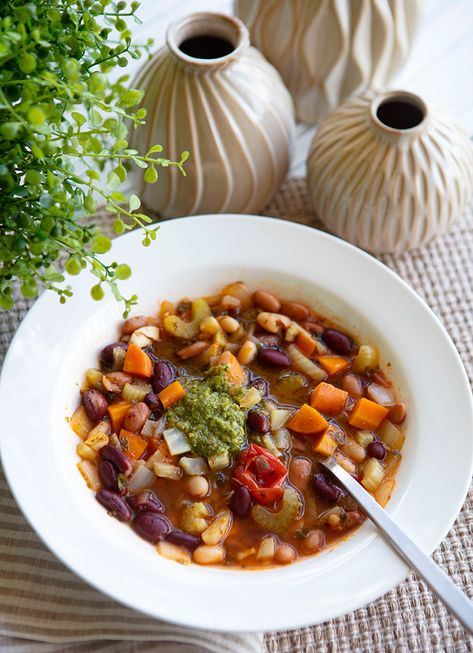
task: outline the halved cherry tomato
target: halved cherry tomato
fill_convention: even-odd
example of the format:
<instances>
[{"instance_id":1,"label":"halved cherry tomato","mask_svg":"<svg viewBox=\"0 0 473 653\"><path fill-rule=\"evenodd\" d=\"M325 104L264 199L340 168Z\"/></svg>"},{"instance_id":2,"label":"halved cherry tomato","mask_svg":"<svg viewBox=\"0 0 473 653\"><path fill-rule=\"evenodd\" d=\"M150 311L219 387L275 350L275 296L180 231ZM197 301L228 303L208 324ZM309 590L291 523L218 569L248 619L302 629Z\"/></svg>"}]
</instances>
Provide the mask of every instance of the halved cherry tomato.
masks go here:
<instances>
[{"instance_id":1,"label":"halved cherry tomato","mask_svg":"<svg viewBox=\"0 0 473 653\"><path fill-rule=\"evenodd\" d=\"M282 485L287 475L288 471L282 462L265 448L253 443L247 450L243 451L234 470L234 479L239 483L247 487L255 501L263 505L268 505L273 503L281 497L284 491Z\"/></svg>"}]
</instances>

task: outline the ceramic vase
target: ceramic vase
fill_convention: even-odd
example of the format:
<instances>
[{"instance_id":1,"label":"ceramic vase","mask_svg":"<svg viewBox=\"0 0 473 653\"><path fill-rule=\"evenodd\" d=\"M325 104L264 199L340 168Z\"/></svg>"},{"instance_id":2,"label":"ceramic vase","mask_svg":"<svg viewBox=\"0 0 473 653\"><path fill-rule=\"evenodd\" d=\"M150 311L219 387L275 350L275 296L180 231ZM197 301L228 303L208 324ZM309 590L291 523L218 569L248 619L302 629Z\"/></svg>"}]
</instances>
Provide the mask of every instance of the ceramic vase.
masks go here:
<instances>
[{"instance_id":1,"label":"ceramic vase","mask_svg":"<svg viewBox=\"0 0 473 653\"><path fill-rule=\"evenodd\" d=\"M354 244L377 254L384 252L401 252L424 245L436 235L446 232L461 213L473 192L473 145L466 134L447 116L433 107L429 107L416 95L399 90L378 94L371 92L349 99L322 121L310 148L308 163L308 189L316 214L330 231Z\"/></svg>"},{"instance_id":2,"label":"ceramic vase","mask_svg":"<svg viewBox=\"0 0 473 653\"><path fill-rule=\"evenodd\" d=\"M249 27L252 42L279 71L293 96L298 120L311 123L316 122L351 94L358 94L370 87L383 87L400 68L410 50L414 35L420 19L421 0L235 0L235 12Z\"/></svg>"},{"instance_id":3,"label":"ceramic vase","mask_svg":"<svg viewBox=\"0 0 473 653\"><path fill-rule=\"evenodd\" d=\"M254 48L250 46L247 28L238 18L221 14L197 13L175 21L168 29L165 45L141 71L133 85L145 91L142 105L147 109L146 126L136 129L131 142L131 146L145 153L154 142L163 145L163 156L177 160L184 149L190 151L185 178L176 168L168 168L155 185L141 183L141 192L145 203L164 217L223 212L250 213L260 211L275 192L287 173L294 134L294 117L293 102L276 69Z\"/></svg>"}]
</instances>

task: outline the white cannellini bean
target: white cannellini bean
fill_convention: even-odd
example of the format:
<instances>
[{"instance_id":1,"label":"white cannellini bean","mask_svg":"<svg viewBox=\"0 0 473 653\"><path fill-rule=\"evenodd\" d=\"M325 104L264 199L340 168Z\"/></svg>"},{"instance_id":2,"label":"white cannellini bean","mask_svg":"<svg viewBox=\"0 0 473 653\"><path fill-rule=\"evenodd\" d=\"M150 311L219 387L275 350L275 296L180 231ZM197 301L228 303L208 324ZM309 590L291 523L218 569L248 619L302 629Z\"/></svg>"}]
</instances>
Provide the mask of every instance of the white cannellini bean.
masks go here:
<instances>
[{"instance_id":1,"label":"white cannellini bean","mask_svg":"<svg viewBox=\"0 0 473 653\"><path fill-rule=\"evenodd\" d=\"M217 545L217 546L202 545L195 549L193 555L193 559L197 564L206 565L212 564L216 564L223 561L225 557L225 549L221 546Z\"/></svg>"},{"instance_id":2,"label":"white cannellini bean","mask_svg":"<svg viewBox=\"0 0 473 653\"><path fill-rule=\"evenodd\" d=\"M206 334L213 335L218 332L221 328L216 318L212 316L207 318L201 321L200 328L201 332Z\"/></svg>"},{"instance_id":3,"label":"white cannellini bean","mask_svg":"<svg viewBox=\"0 0 473 653\"><path fill-rule=\"evenodd\" d=\"M173 560L181 564L191 564L191 556L186 550L181 547L169 542L163 540L158 543L156 548L159 554L171 560Z\"/></svg>"},{"instance_id":4,"label":"white cannellini bean","mask_svg":"<svg viewBox=\"0 0 473 653\"><path fill-rule=\"evenodd\" d=\"M224 331L229 334L235 333L239 328L239 322L234 318L228 315L224 315L218 319L219 324Z\"/></svg>"},{"instance_id":5,"label":"white cannellini bean","mask_svg":"<svg viewBox=\"0 0 473 653\"><path fill-rule=\"evenodd\" d=\"M238 353L237 358L240 364L244 365L248 365L255 359L257 352L257 347L255 343L250 340L246 340L241 346Z\"/></svg>"},{"instance_id":6,"label":"white cannellini bean","mask_svg":"<svg viewBox=\"0 0 473 653\"><path fill-rule=\"evenodd\" d=\"M286 328L291 324L291 320L287 316L277 313L263 312L258 314L257 319L258 324L264 329L270 333L277 334L283 327Z\"/></svg>"}]
</instances>

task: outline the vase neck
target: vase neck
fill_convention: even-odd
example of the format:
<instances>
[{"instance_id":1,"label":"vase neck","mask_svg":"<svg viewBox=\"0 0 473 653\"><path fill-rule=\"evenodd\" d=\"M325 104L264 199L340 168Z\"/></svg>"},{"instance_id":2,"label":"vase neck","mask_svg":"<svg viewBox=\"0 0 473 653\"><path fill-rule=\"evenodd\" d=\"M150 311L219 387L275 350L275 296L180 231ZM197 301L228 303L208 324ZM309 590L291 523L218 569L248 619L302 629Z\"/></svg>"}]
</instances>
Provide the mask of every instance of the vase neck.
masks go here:
<instances>
[{"instance_id":1,"label":"vase neck","mask_svg":"<svg viewBox=\"0 0 473 653\"><path fill-rule=\"evenodd\" d=\"M244 23L234 16L224 14L208 12L199 12L178 19L169 26L166 37L167 44L171 52L179 64L187 68L199 71L215 71L226 67L234 62L249 46L249 33Z\"/></svg>"},{"instance_id":2,"label":"vase neck","mask_svg":"<svg viewBox=\"0 0 473 653\"><path fill-rule=\"evenodd\" d=\"M412 93L404 91L391 91L375 96L370 105L370 118L372 125L376 132L388 140L401 142L411 140L418 137L425 132L430 116L427 106L420 97Z\"/></svg>"}]
</instances>

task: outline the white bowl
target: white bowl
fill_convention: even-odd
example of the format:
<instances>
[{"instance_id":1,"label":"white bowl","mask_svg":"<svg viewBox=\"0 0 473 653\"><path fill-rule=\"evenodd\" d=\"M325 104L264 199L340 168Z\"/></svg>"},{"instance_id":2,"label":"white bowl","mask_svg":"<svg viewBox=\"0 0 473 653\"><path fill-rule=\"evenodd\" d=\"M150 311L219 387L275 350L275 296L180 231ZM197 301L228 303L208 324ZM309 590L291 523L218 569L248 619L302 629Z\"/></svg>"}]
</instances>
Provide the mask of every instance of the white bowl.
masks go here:
<instances>
[{"instance_id":1,"label":"white bowl","mask_svg":"<svg viewBox=\"0 0 473 653\"><path fill-rule=\"evenodd\" d=\"M66 421L78 402L78 388L85 369L95 363L98 349L115 339L122 308L110 297L98 304L89 298L90 276L72 278L75 296L64 308L50 292L43 295L28 313L12 343L5 362L0 384L1 454L8 481L25 516L51 550L76 573L98 589L125 604L149 615L189 626L228 631L254 631L290 628L327 620L369 603L392 588L407 575L408 569L368 522L353 535L330 551L288 567L263 571L242 571L179 565L161 557L128 527L108 516L87 488L76 467L75 438ZM141 233L131 233L114 241L113 258L131 263L134 273L123 290L140 293L139 312L155 312L158 300L210 293L229 281L240 279L310 303L368 341L378 343L396 385L408 408L407 437L397 483L388 511L425 552L431 553L449 530L464 500L472 471L473 451L473 410L467 378L455 348L439 321L421 299L397 276L369 255L330 235L291 223L262 217L217 215L180 219L162 224L156 243L146 250L141 245Z\"/></svg>"}]
</instances>

